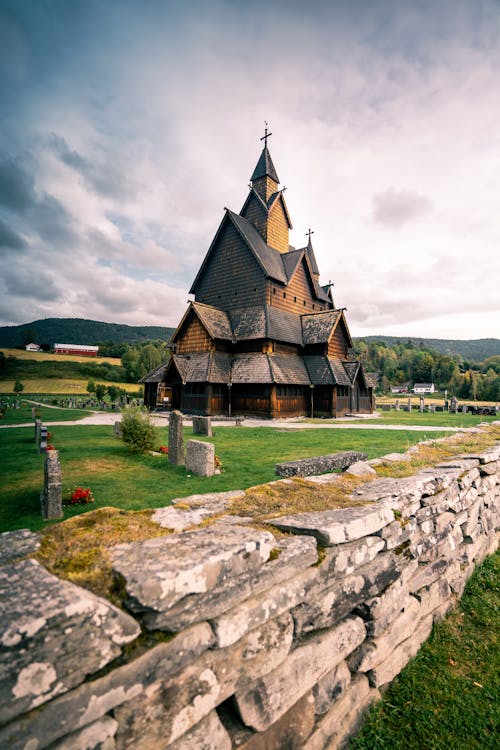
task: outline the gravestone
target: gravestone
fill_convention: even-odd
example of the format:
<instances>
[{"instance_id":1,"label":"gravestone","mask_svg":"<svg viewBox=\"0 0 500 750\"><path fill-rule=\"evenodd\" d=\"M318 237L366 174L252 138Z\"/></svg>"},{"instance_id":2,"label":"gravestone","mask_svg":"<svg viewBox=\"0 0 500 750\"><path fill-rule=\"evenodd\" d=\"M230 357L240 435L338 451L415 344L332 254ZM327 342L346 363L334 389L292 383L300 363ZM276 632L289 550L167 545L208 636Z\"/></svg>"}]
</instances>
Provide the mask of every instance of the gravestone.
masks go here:
<instances>
[{"instance_id":1,"label":"gravestone","mask_svg":"<svg viewBox=\"0 0 500 750\"><path fill-rule=\"evenodd\" d=\"M463 414L466 414L467 412L467 405L463 405L461 409Z\"/></svg>"},{"instance_id":2,"label":"gravestone","mask_svg":"<svg viewBox=\"0 0 500 750\"><path fill-rule=\"evenodd\" d=\"M171 465L183 466L185 463L184 441L183 430L183 416L181 412L177 410L173 410L170 414L169 421L169 447L168 460Z\"/></svg>"},{"instance_id":3,"label":"gravestone","mask_svg":"<svg viewBox=\"0 0 500 750\"><path fill-rule=\"evenodd\" d=\"M395 410L398 411L400 410L399 399L396 399L395 406Z\"/></svg>"},{"instance_id":4,"label":"gravestone","mask_svg":"<svg viewBox=\"0 0 500 750\"><path fill-rule=\"evenodd\" d=\"M186 472L199 476L210 477L214 475L215 469L215 448L213 444L195 440L190 440L187 442L186 465Z\"/></svg>"},{"instance_id":5,"label":"gravestone","mask_svg":"<svg viewBox=\"0 0 500 750\"><path fill-rule=\"evenodd\" d=\"M411 398L408 398L408 403L407 408L408 412L411 412L412 410L412 405Z\"/></svg>"},{"instance_id":6,"label":"gravestone","mask_svg":"<svg viewBox=\"0 0 500 750\"><path fill-rule=\"evenodd\" d=\"M419 402L419 409L420 413L423 413L424 411L424 398L422 397L420 397Z\"/></svg>"},{"instance_id":7,"label":"gravestone","mask_svg":"<svg viewBox=\"0 0 500 750\"><path fill-rule=\"evenodd\" d=\"M36 419L35 422L34 440L36 445L39 445L40 439L40 431L42 423L40 419Z\"/></svg>"},{"instance_id":8,"label":"gravestone","mask_svg":"<svg viewBox=\"0 0 500 750\"><path fill-rule=\"evenodd\" d=\"M118 438L122 438L121 421L115 421L114 424L114 436Z\"/></svg>"},{"instance_id":9,"label":"gravestone","mask_svg":"<svg viewBox=\"0 0 500 750\"><path fill-rule=\"evenodd\" d=\"M47 427L43 423L40 427L39 440L38 453L42 453L46 452L47 448Z\"/></svg>"},{"instance_id":10,"label":"gravestone","mask_svg":"<svg viewBox=\"0 0 500 750\"><path fill-rule=\"evenodd\" d=\"M40 495L41 505L41 513L44 520L58 519L63 516L62 505L62 484L61 469L59 459L59 454L57 450L48 450L46 454L44 470L44 487Z\"/></svg>"},{"instance_id":11,"label":"gravestone","mask_svg":"<svg viewBox=\"0 0 500 750\"><path fill-rule=\"evenodd\" d=\"M199 416L197 417L193 417L192 423L193 425L193 434L208 436L212 436L212 432L211 417L206 417Z\"/></svg>"},{"instance_id":12,"label":"gravestone","mask_svg":"<svg viewBox=\"0 0 500 750\"><path fill-rule=\"evenodd\" d=\"M433 413L435 413L436 409L436 406L433 402L430 406L430 411Z\"/></svg>"},{"instance_id":13,"label":"gravestone","mask_svg":"<svg viewBox=\"0 0 500 750\"><path fill-rule=\"evenodd\" d=\"M450 412L457 414L458 403L456 398L454 397L451 398L450 407Z\"/></svg>"}]
</instances>

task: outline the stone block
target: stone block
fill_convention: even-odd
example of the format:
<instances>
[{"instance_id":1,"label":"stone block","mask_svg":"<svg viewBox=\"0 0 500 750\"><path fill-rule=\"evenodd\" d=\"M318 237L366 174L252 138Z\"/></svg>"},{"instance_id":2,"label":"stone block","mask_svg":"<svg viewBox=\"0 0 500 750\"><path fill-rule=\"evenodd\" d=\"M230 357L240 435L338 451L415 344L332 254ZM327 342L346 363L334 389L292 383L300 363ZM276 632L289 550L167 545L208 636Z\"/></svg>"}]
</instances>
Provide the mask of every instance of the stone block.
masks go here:
<instances>
[{"instance_id":1,"label":"stone block","mask_svg":"<svg viewBox=\"0 0 500 750\"><path fill-rule=\"evenodd\" d=\"M312 687L360 644L365 636L365 628L361 618L351 617L334 628L316 635L292 651L281 665L271 673L258 679L245 690L238 690L235 694L235 701L243 721L247 725L258 731L263 731L280 718L297 700L308 692Z\"/></svg>"},{"instance_id":2,"label":"stone block","mask_svg":"<svg viewBox=\"0 0 500 750\"><path fill-rule=\"evenodd\" d=\"M392 550L406 543L415 533L417 526L415 519L408 519L403 522L399 520L393 522L380 531L380 537L385 543L387 549Z\"/></svg>"},{"instance_id":3,"label":"stone block","mask_svg":"<svg viewBox=\"0 0 500 750\"><path fill-rule=\"evenodd\" d=\"M420 602L420 617L424 618L446 602L450 602L452 594L450 586L447 580L443 577L427 587L421 588L416 595Z\"/></svg>"},{"instance_id":4,"label":"stone block","mask_svg":"<svg viewBox=\"0 0 500 750\"><path fill-rule=\"evenodd\" d=\"M110 717L105 717L85 727L81 730L70 734L50 746L50 750L115 750L116 746L114 737L118 726L116 721Z\"/></svg>"},{"instance_id":5,"label":"stone block","mask_svg":"<svg viewBox=\"0 0 500 750\"><path fill-rule=\"evenodd\" d=\"M353 671L368 672L386 660L397 645L411 636L415 629L420 618L420 603L415 597L409 597L407 604L381 635L371 640L365 640L348 659L349 668Z\"/></svg>"},{"instance_id":6,"label":"stone block","mask_svg":"<svg viewBox=\"0 0 500 750\"><path fill-rule=\"evenodd\" d=\"M117 743L119 747L129 747L136 737L140 737L142 746L154 748L167 746L181 737L239 689L243 690L276 668L287 658L293 638L293 624L290 616L286 614L251 632L240 641L229 648L206 651L196 662L190 664L181 672L170 678L160 679L127 703L123 703L114 710L114 715L118 722Z\"/></svg>"},{"instance_id":7,"label":"stone block","mask_svg":"<svg viewBox=\"0 0 500 750\"><path fill-rule=\"evenodd\" d=\"M433 562L420 564L409 580L408 585L409 591L412 593L416 593L422 588L430 585L444 575L448 569L449 563L446 559L442 558Z\"/></svg>"},{"instance_id":8,"label":"stone block","mask_svg":"<svg viewBox=\"0 0 500 750\"><path fill-rule=\"evenodd\" d=\"M215 472L215 447L213 444L196 440L190 440L187 442L186 463L186 471L197 476L208 477L212 477Z\"/></svg>"},{"instance_id":9,"label":"stone block","mask_svg":"<svg viewBox=\"0 0 500 750\"><path fill-rule=\"evenodd\" d=\"M410 594L409 595L408 581L419 566L416 561L408 561L406 566L401 572L400 576L379 595L372 599L368 599L356 607L355 612L364 618L368 635L371 637L380 635L399 615L404 608L408 606Z\"/></svg>"},{"instance_id":10,"label":"stone block","mask_svg":"<svg viewBox=\"0 0 500 750\"><path fill-rule=\"evenodd\" d=\"M63 517L62 500L62 481L61 470L58 451L54 450L46 451L44 467L44 486L40 495L41 507L41 512L43 520L55 520Z\"/></svg>"},{"instance_id":11,"label":"stone block","mask_svg":"<svg viewBox=\"0 0 500 750\"><path fill-rule=\"evenodd\" d=\"M375 533L394 520L394 512L390 507L381 503L380 505L358 506L348 508L297 514L271 519L268 523L284 531L315 536L322 545L329 546L355 540Z\"/></svg>"},{"instance_id":12,"label":"stone block","mask_svg":"<svg viewBox=\"0 0 500 750\"><path fill-rule=\"evenodd\" d=\"M231 750L232 746L231 738L217 715L216 711L212 711L190 730L165 748L165 750Z\"/></svg>"},{"instance_id":13,"label":"stone block","mask_svg":"<svg viewBox=\"0 0 500 750\"><path fill-rule=\"evenodd\" d=\"M0 533L0 565L15 561L35 553L38 549L40 545L39 535L26 529L11 531Z\"/></svg>"},{"instance_id":14,"label":"stone block","mask_svg":"<svg viewBox=\"0 0 500 750\"><path fill-rule=\"evenodd\" d=\"M368 456L364 453L352 451L343 452L316 457L287 462L276 465L275 472L277 475L285 478L297 476L304 477L345 469L357 461L364 461Z\"/></svg>"},{"instance_id":15,"label":"stone block","mask_svg":"<svg viewBox=\"0 0 500 750\"><path fill-rule=\"evenodd\" d=\"M39 445L40 439L40 433L42 422L39 418L35 420L34 431L34 441L37 446Z\"/></svg>"},{"instance_id":16,"label":"stone block","mask_svg":"<svg viewBox=\"0 0 500 750\"><path fill-rule=\"evenodd\" d=\"M329 627L339 622L359 604L368 598L375 597L387 588L399 575L400 560L391 553L383 553L370 563L326 588L321 580L307 592L307 599L291 610L295 623L295 633L297 637L314 630Z\"/></svg>"},{"instance_id":17,"label":"stone block","mask_svg":"<svg viewBox=\"0 0 500 750\"><path fill-rule=\"evenodd\" d=\"M314 705L314 710L317 715L324 715L331 707L345 692L351 681L351 673L346 661L341 661L335 668L328 673L313 687Z\"/></svg>"},{"instance_id":18,"label":"stone block","mask_svg":"<svg viewBox=\"0 0 500 750\"><path fill-rule=\"evenodd\" d=\"M212 428L211 417L194 416L192 420L193 434L208 436L212 437Z\"/></svg>"},{"instance_id":19,"label":"stone block","mask_svg":"<svg viewBox=\"0 0 500 750\"><path fill-rule=\"evenodd\" d=\"M0 684L0 721L8 721L22 713L43 703L83 682L86 676L96 672L120 654L123 645L135 639L140 633L139 625L130 617L112 605L78 586L58 579L33 560L28 559L0 567L0 596L4 609L1 625Z\"/></svg>"},{"instance_id":20,"label":"stone block","mask_svg":"<svg viewBox=\"0 0 500 750\"><path fill-rule=\"evenodd\" d=\"M344 694L320 720L307 742L303 745L303 750L337 750L344 747L349 737L355 734L361 726L364 714L373 703L381 698L378 690L370 688L367 678L363 675L356 675Z\"/></svg>"},{"instance_id":21,"label":"stone block","mask_svg":"<svg viewBox=\"0 0 500 750\"><path fill-rule=\"evenodd\" d=\"M392 681L395 677L418 652L422 644L429 636L432 630L433 620L432 615L429 615L420 621L417 627L411 636L396 647L391 653L386 660L373 669L368 672L368 676L370 683L373 687L380 687Z\"/></svg>"},{"instance_id":22,"label":"stone block","mask_svg":"<svg viewBox=\"0 0 500 750\"><path fill-rule=\"evenodd\" d=\"M162 527L177 531L183 531L199 524L206 519L222 513L227 510L233 500L244 497L245 491L227 491L229 492L198 494L172 500L172 505L156 510L151 518Z\"/></svg>"},{"instance_id":23,"label":"stone block","mask_svg":"<svg viewBox=\"0 0 500 750\"><path fill-rule=\"evenodd\" d=\"M127 605L132 611L141 614L147 628L173 630L218 614L217 607L213 613L206 606L215 593L220 593L223 598L231 587L237 587L239 578L248 576L259 570L277 544L271 533L242 526L227 526L222 534L220 529L212 527L116 546L110 552L114 570L123 576L128 596Z\"/></svg>"},{"instance_id":24,"label":"stone block","mask_svg":"<svg viewBox=\"0 0 500 750\"><path fill-rule=\"evenodd\" d=\"M234 748L241 750L301 750L312 730L314 723L314 700L310 692L295 703L283 716L263 732L254 732L246 727L233 715L229 716L225 713L222 718L231 736Z\"/></svg>"},{"instance_id":25,"label":"stone block","mask_svg":"<svg viewBox=\"0 0 500 750\"><path fill-rule=\"evenodd\" d=\"M184 439L183 432L183 417L181 411L174 410L170 413L169 420L169 445L168 460L171 465L182 466L185 464Z\"/></svg>"},{"instance_id":26,"label":"stone block","mask_svg":"<svg viewBox=\"0 0 500 750\"><path fill-rule=\"evenodd\" d=\"M377 476L376 472L370 464L365 461L357 461L351 465L346 469L346 473L355 476L360 477L373 476Z\"/></svg>"},{"instance_id":27,"label":"stone block","mask_svg":"<svg viewBox=\"0 0 500 750\"><path fill-rule=\"evenodd\" d=\"M46 426L42 424L40 427L39 438L38 453L45 453L46 451L48 442L47 437L47 433L48 431Z\"/></svg>"}]
</instances>

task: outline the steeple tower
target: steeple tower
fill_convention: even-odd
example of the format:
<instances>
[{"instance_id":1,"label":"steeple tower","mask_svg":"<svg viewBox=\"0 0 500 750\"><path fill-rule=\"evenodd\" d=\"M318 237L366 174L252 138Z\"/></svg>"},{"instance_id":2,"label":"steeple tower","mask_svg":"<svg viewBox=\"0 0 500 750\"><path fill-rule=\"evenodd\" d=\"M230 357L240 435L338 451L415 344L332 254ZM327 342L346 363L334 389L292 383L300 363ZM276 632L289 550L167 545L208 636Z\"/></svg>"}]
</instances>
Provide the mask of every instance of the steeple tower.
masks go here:
<instances>
[{"instance_id":1,"label":"steeple tower","mask_svg":"<svg viewBox=\"0 0 500 750\"><path fill-rule=\"evenodd\" d=\"M313 248L311 238L311 236L314 232L310 228L306 234L308 237L308 242L306 250L313 275L317 282L319 279L320 275L315 255Z\"/></svg>"},{"instance_id":2,"label":"steeple tower","mask_svg":"<svg viewBox=\"0 0 500 750\"><path fill-rule=\"evenodd\" d=\"M283 195L284 188L279 190L279 179L267 145L267 140L272 134L268 132L268 127L266 121L265 134L260 140L264 140L264 147L250 179L250 192L240 213L252 223L268 245L282 253L287 253L289 249L289 231L292 227L290 219Z\"/></svg>"}]
</instances>

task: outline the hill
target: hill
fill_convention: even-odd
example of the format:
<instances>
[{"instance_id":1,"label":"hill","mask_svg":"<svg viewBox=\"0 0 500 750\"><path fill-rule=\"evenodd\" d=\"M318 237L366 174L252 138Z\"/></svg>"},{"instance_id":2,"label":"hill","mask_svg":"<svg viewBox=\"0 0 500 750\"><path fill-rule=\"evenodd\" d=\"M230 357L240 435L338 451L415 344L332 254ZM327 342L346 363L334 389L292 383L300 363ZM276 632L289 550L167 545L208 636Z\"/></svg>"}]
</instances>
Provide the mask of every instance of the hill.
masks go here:
<instances>
[{"instance_id":1,"label":"hill","mask_svg":"<svg viewBox=\"0 0 500 750\"><path fill-rule=\"evenodd\" d=\"M383 342L390 347L398 343L406 344L410 340L417 348L421 342L426 346L444 355L458 356L466 360L476 362L480 362L489 357L500 354L500 339L492 338L469 340L454 340L427 338L407 337L398 337L378 335L354 338L354 342L363 341L370 341Z\"/></svg>"},{"instance_id":2,"label":"hill","mask_svg":"<svg viewBox=\"0 0 500 750\"><path fill-rule=\"evenodd\" d=\"M0 347L12 347L21 346L33 340L37 343L66 343L92 345L107 341L111 341L116 344L135 344L150 340L160 339L167 342L175 329L166 327L154 326L134 326L77 318L64 319L60 318L49 318L15 326L8 326L0 327Z\"/></svg>"}]
</instances>

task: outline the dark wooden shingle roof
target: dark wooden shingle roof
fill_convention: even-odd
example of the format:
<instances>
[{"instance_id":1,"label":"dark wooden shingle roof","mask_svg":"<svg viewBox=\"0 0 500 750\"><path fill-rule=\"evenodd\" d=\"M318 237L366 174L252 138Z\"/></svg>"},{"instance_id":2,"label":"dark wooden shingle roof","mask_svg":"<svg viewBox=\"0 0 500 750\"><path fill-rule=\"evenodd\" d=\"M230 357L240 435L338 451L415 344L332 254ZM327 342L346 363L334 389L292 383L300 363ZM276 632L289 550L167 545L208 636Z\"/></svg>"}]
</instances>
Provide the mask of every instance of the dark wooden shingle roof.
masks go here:
<instances>
[{"instance_id":1,"label":"dark wooden shingle roof","mask_svg":"<svg viewBox=\"0 0 500 750\"><path fill-rule=\"evenodd\" d=\"M279 183L279 179L273 163L271 157L269 150L266 145L260 156L251 178L250 178L252 182L267 175L276 182Z\"/></svg>"},{"instance_id":2,"label":"dark wooden shingle roof","mask_svg":"<svg viewBox=\"0 0 500 750\"><path fill-rule=\"evenodd\" d=\"M192 302L191 305L212 338L232 341L232 330L230 321L226 312L211 306L197 302Z\"/></svg>"},{"instance_id":3,"label":"dark wooden shingle roof","mask_svg":"<svg viewBox=\"0 0 500 750\"><path fill-rule=\"evenodd\" d=\"M325 312L303 315L301 316L302 326L302 332L304 345L311 344L324 343L328 341L342 314L341 310L330 310Z\"/></svg>"}]
</instances>

